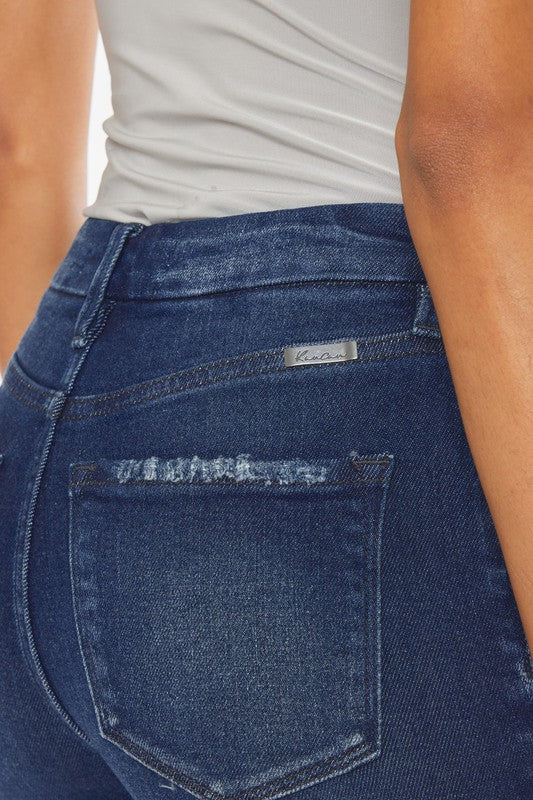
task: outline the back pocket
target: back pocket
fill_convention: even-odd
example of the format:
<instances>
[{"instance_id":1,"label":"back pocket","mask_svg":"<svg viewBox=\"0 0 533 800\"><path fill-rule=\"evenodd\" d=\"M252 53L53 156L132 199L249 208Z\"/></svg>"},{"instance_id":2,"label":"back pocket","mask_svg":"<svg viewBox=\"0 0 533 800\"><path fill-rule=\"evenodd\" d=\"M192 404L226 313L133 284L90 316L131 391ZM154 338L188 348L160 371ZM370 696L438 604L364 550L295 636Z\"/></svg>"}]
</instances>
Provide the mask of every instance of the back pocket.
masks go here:
<instances>
[{"instance_id":1,"label":"back pocket","mask_svg":"<svg viewBox=\"0 0 533 800\"><path fill-rule=\"evenodd\" d=\"M99 458L88 463L70 463L70 549L72 589L79 640L101 735L156 772L205 800L278 797L347 771L380 753L380 684L379 567L381 531L393 456L387 453L364 455L352 452L339 458L261 460L244 453L235 456L122 459Z\"/></svg>"}]
</instances>

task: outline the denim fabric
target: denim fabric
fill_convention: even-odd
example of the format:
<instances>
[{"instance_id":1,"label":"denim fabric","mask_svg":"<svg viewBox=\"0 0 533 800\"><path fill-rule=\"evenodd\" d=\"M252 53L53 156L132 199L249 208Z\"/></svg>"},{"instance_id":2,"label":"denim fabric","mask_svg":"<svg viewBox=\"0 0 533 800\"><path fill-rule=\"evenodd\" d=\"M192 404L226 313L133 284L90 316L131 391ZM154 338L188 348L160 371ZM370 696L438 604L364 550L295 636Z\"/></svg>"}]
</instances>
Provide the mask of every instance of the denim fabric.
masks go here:
<instances>
[{"instance_id":1,"label":"denim fabric","mask_svg":"<svg viewBox=\"0 0 533 800\"><path fill-rule=\"evenodd\" d=\"M316 206L147 225L94 218L86 219L54 275L4 374L0 390L1 641L0 646L0 796L9 800L149 800L170 796L208 800L260 800L288 796L302 800L530 800L533 796L532 664L493 524L464 433L435 308L400 203L353 203Z\"/></svg>"}]
</instances>

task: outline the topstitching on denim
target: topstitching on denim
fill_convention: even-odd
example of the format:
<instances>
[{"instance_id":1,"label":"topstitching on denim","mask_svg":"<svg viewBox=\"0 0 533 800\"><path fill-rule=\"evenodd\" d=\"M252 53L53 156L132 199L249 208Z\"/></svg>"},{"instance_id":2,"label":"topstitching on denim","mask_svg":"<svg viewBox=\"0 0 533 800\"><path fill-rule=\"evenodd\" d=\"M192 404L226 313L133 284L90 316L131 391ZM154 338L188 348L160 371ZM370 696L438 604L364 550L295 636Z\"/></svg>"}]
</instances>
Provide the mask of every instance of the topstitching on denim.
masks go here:
<instances>
[{"instance_id":1,"label":"topstitching on denim","mask_svg":"<svg viewBox=\"0 0 533 800\"><path fill-rule=\"evenodd\" d=\"M75 602L78 634L101 733L150 768L205 800L258 800L269 797L280 797L301 788L314 785L332 775L339 775L379 754L381 741L379 613L375 605L380 602L379 567L380 538L386 489L391 474L393 455L385 452L364 455L352 450L347 457L338 459L301 459L266 461L253 460L250 454L229 458L201 460L195 456L170 459L150 457L142 461L101 458L91 462L75 462L70 465L69 494L71 502L70 555L72 585ZM279 474L287 477L288 483L276 484L276 491L305 485L318 503L324 486L337 486L350 504L354 498L342 487L359 485L358 501L365 520L361 563L365 573L363 610L360 621L364 640L364 663L361 675L366 722L369 726L366 738L352 743L349 747L324 759L308 761L275 777L251 776L232 791L223 792L215 783L210 785L182 771L178 760L160 757L137 731L129 732L121 721L121 706L105 665L108 649L97 624L100 602L106 593L105 584L98 586L94 558L98 543L98 531L93 527L94 518L84 516L101 495L91 495L94 486L107 487L106 492L113 491L116 486L135 488L140 485L177 487L195 480L207 487L219 485L221 481L212 472L229 470L231 486L250 486L250 481L240 479L247 466L258 474L256 483L271 491L274 485L269 479ZM302 470L314 479L303 485L298 478ZM139 475L153 475L152 480L139 481ZM85 615L88 607L92 609L90 616ZM186 480L179 480L184 471Z\"/></svg>"},{"instance_id":2,"label":"topstitching on denim","mask_svg":"<svg viewBox=\"0 0 533 800\"><path fill-rule=\"evenodd\" d=\"M333 340L325 340L287 343L287 346L309 346L337 341L341 338L348 339L357 338L359 355L357 359L345 362L288 367L284 363L283 348L272 348L205 363L151 379L107 393L88 395L68 396L63 410L63 418L78 419L106 414L190 389L197 388L218 382L256 375L295 370L336 369L355 369L359 362L382 361L409 356L443 354L444 348L440 337L424 337L408 331L369 337L355 337L352 330ZM5 373L6 386L17 399L21 399L21 392L16 389L24 381L25 393L21 402L28 401L37 409L49 414L50 397L45 393L44 398L40 390L24 379L22 368L15 356ZM56 392L54 397L61 397L62 392Z\"/></svg>"},{"instance_id":3,"label":"topstitching on denim","mask_svg":"<svg viewBox=\"0 0 533 800\"><path fill-rule=\"evenodd\" d=\"M84 329L84 346L76 350L65 365L64 376L66 388L52 393L45 387L38 386L25 375L15 351L8 363L5 374L7 389L13 393L13 386L18 384L19 390L15 389L19 398L23 396L19 388L24 387L25 396L22 402L28 406L30 402L40 406L49 419L43 427L42 438L38 446L38 455L29 472L26 501L19 516L15 549L12 589L18 640L22 651L24 662L28 667L31 675L50 704L70 729L88 744L90 738L66 710L53 689L42 665L35 638L30 610L29 587L30 554L35 513L47 462L63 407L90 350L90 346L102 331L114 303L98 295L91 309L89 323ZM128 233L135 229L127 226L112 248L105 250L113 265L126 242ZM27 394L32 395L32 401L28 400Z\"/></svg>"}]
</instances>

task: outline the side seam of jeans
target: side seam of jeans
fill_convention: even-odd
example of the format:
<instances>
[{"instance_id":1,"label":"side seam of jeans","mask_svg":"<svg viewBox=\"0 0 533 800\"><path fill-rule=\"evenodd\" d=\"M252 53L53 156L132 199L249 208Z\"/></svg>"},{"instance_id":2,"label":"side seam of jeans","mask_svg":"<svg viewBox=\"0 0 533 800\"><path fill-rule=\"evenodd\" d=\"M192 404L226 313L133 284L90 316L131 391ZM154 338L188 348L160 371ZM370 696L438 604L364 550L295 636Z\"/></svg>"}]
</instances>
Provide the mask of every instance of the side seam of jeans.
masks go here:
<instances>
[{"instance_id":1,"label":"side seam of jeans","mask_svg":"<svg viewBox=\"0 0 533 800\"><path fill-rule=\"evenodd\" d=\"M13 598L18 637L26 665L48 701L70 729L89 745L89 738L63 706L52 687L46 675L37 650L29 606L29 570L32 534L36 508L43 477L57 426L64 406L73 389L78 374L90 350L91 345L104 328L108 316L116 301L105 299L105 291L113 269L129 237L140 232L143 226L138 223L118 224L112 232L101 260L95 272L76 321L71 344L73 349L72 358L68 361L62 383L66 387L59 390L50 405L50 412L36 447L36 456L29 471L27 488L17 527L16 537L13 582Z\"/></svg>"}]
</instances>

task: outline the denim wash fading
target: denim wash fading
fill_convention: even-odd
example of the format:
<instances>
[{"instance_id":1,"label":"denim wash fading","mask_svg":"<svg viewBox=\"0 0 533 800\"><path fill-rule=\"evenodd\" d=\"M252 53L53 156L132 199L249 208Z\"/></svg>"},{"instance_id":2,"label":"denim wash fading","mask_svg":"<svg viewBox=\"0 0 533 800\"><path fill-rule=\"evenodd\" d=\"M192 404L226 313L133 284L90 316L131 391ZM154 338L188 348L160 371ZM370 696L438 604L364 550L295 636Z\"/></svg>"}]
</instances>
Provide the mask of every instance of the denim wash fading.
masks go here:
<instances>
[{"instance_id":1,"label":"denim wash fading","mask_svg":"<svg viewBox=\"0 0 533 800\"><path fill-rule=\"evenodd\" d=\"M188 800L258 800L288 796L301 800L525 800L533 798L532 666L495 530L467 444L434 306L400 203L353 203L297 208L147 225L88 217L82 224L9 363L0 390L1 645L0 650L0 797L6 800Z\"/></svg>"}]
</instances>

